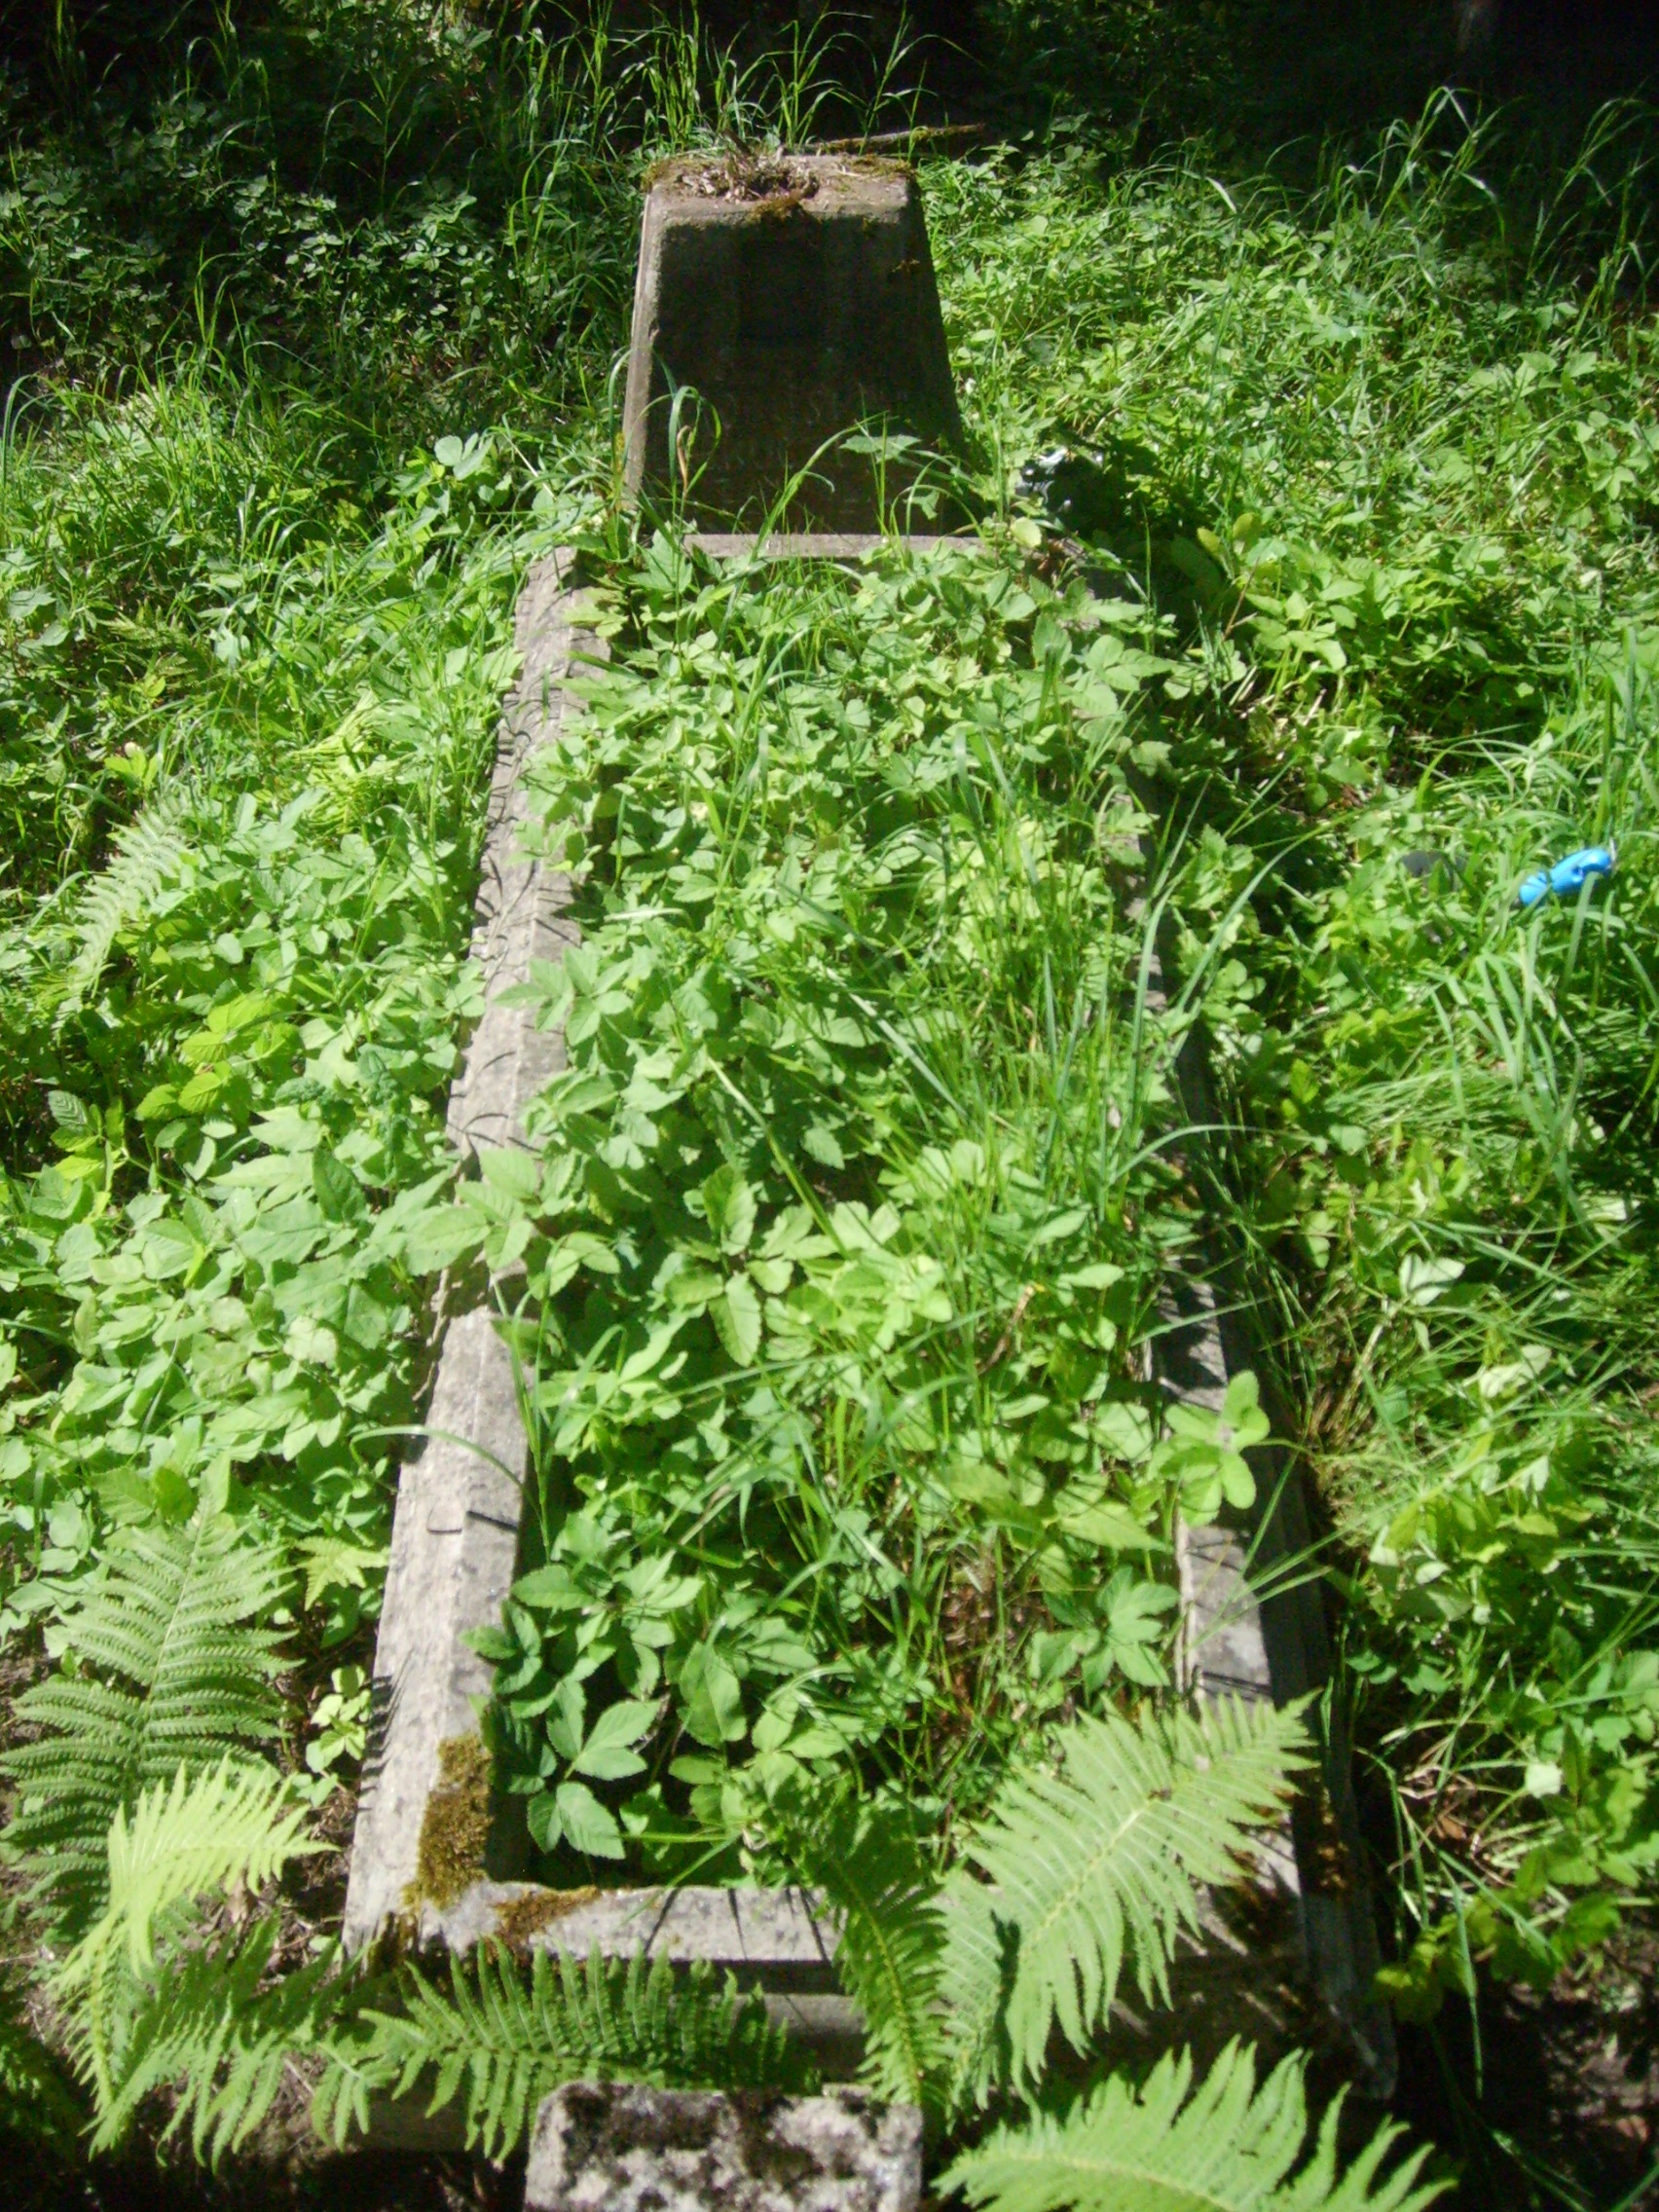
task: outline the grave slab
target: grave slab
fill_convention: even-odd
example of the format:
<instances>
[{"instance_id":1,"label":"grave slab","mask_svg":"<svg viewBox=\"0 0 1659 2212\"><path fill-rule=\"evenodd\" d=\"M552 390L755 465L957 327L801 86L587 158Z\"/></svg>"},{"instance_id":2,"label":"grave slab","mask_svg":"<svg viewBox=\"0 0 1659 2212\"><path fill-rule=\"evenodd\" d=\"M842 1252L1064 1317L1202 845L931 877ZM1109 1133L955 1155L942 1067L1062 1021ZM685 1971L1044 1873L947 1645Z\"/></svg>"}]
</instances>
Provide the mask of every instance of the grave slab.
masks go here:
<instances>
[{"instance_id":1,"label":"grave slab","mask_svg":"<svg viewBox=\"0 0 1659 2212\"><path fill-rule=\"evenodd\" d=\"M629 2086L571 2084L547 2097L537 2115L527 2174L524 2212L915 2212L922 2190L922 2118L914 2106L881 2106L862 2090L846 2087L819 2097L784 2097L756 2092L686 2092Z\"/></svg>"},{"instance_id":2,"label":"grave slab","mask_svg":"<svg viewBox=\"0 0 1659 2212\"><path fill-rule=\"evenodd\" d=\"M724 518L767 512L794 471L813 465L791 509L819 533L863 532L881 527L881 490L871 457L820 449L866 422L879 421L934 446L957 442L961 427L919 189L906 165L875 157L788 155L768 162L737 157L686 159L662 165L651 179L644 215L624 415L625 486L632 499L682 498L686 513ZM891 468L884 488L890 500L907 480L903 465Z\"/></svg>"}]
</instances>

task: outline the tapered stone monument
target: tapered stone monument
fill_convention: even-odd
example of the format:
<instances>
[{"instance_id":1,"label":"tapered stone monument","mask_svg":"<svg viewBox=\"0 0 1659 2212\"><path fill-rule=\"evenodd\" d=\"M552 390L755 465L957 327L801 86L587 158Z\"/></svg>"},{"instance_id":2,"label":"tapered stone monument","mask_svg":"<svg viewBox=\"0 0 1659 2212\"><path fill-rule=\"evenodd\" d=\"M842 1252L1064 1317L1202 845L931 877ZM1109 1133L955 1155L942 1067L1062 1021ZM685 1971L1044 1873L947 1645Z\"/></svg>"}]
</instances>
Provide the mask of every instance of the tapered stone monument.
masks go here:
<instances>
[{"instance_id":1,"label":"tapered stone monument","mask_svg":"<svg viewBox=\"0 0 1659 2212\"><path fill-rule=\"evenodd\" d=\"M919 189L906 165L874 157L687 158L659 166L649 185L644 217L625 407L625 479L629 497L666 505L674 496L698 521L759 523L795 470L812 465L790 509L791 526L835 532L871 532L916 473L913 448L898 461L840 447L839 435L874 424L937 449L958 440L961 427Z\"/></svg>"}]
</instances>

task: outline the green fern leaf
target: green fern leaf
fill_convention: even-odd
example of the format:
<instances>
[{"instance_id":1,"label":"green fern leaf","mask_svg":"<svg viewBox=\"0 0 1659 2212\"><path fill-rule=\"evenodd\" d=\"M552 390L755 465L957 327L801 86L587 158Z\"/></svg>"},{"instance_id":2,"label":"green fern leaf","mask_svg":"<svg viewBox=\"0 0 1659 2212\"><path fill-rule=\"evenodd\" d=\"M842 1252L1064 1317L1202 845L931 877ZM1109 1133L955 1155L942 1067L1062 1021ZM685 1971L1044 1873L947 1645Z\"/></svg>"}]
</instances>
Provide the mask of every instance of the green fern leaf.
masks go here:
<instances>
[{"instance_id":1,"label":"green fern leaf","mask_svg":"<svg viewBox=\"0 0 1659 2212\"><path fill-rule=\"evenodd\" d=\"M481 1956L473 1967L453 1962L448 1992L408 1968L402 1985L403 2012L369 2011L372 2038L357 2062L364 2081L403 2098L429 2080L431 2114L463 2096L468 2144L498 2159L524 2138L540 2098L573 2079L639 2081L665 2085L781 2088L806 2086L811 2076L756 1996L741 1997L730 1977L718 1991L706 1965L681 1977L663 1958L604 1962L596 1954L585 1963L535 1953L528 1982L510 1955L498 1951Z\"/></svg>"},{"instance_id":2,"label":"green fern leaf","mask_svg":"<svg viewBox=\"0 0 1659 2212\"><path fill-rule=\"evenodd\" d=\"M222 1894L239 1880L259 1888L294 1858L323 1848L303 1838L304 1808L282 1806L287 1785L274 1770L234 1766L228 1761L193 1781L184 1765L177 1768L172 1785L141 1793L129 1826L125 1809L117 1808L107 1840L109 1902L104 1913L66 1960L55 1984L59 1999L78 2008L77 2041L102 2113L113 2101L116 2056L133 1986L141 1986L154 1965L156 1923L209 1891Z\"/></svg>"},{"instance_id":3,"label":"green fern leaf","mask_svg":"<svg viewBox=\"0 0 1659 2212\"><path fill-rule=\"evenodd\" d=\"M796 1814L782 1806L782 1841L802 1883L821 1892L841 1918L841 1933L836 1957L837 1977L862 2009L866 2025L865 2078L887 2100L938 2105L944 2095L945 2046L939 2002L943 1938L938 1906L938 1885L918 1847L913 1828L894 1808L856 1804L841 1795L821 1808L808 1806Z\"/></svg>"},{"instance_id":4,"label":"green fern leaf","mask_svg":"<svg viewBox=\"0 0 1659 2212\"><path fill-rule=\"evenodd\" d=\"M336 1956L331 1950L295 1972L272 1979L269 1968L280 1926L274 1916L258 1922L239 1948L180 1946L170 1953L152 1981L133 1978L124 1953L110 1963L125 1984L112 2010L119 2031L101 2085L83 2019L75 2037L83 2070L98 2087L98 2113L91 2146L97 2152L120 2144L146 2099L170 2088L176 2096L163 2141L188 2130L197 2156L214 2162L245 2142L260 2127L294 2061L331 2052L335 2020L352 1990L350 1979L335 1974Z\"/></svg>"},{"instance_id":5,"label":"green fern leaf","mask_svg":"<svg viewBox=\"0 0 1659 2212\"><path fill-rule=\"evenodd\" d=\"M1248 1849L1249 1830L1275 1818L1289 1793L1288 1774L1308 1763L1306 1732L1298 1713L1231 1699L1208 1706L1201 1718L1180 1710L1162 1717L1081 1719L1062 1732L1063 1768L1058 1774L1017 1773L1004 1785L967 1852L993 1885L995 1917L1017 1934L1017 1952L1003 2016L1016 2086L1040 2076L1054 2020L1075 2048L1084 2049L1112 2002L1126 1959L1143 1996L1168 1998L1167 1963L1181 1931L1198 1932L1199 1888L1236 1879ZM981 2020L986 2009L983 1978L959 1949L944 1971L954 1993Z\"/></svg>"},{"instance_id":6,"label":"green fern leaf","mask_svg":"<svg viewBox=\"0 0 1659 2212\"><path fill-rule=\"evenodd\" d=\"M940 1921L945 1933L939 1980L948 2052L948 2110L959 2111L966 2102L984 2104L993 2086L1009 2078L1013 2064L1006 2024L1007 2005L1018 1953L1018 1932L998 1918L991 1892L964 1866L952 1868L940 1894Z\"/></svg>"},{"instance_id":7,"label":"green fern leaf","mask_svg":"<svg viewBox=\"0 0 1659 2212\"><path fill-rule=\"evenodd\" d=\"M1342 2178L1337 2177L1336 2140L1340 2104L1327 2113L1313 2156L1294 2178L1286 2179L1303 2155L1307 2132L1304 2056L1285 2059L1256 2091L1254 2051L1230 2044L1195 2092L1188 2054L1164 2056L1142 2086L1114 2077L1063 2118L1042 2112L1018 2127L1003 2127L951 2165L940 2188L963 2190L972 2204L997 2212L1422 2212L1450 2184L1417 2182L1426 2151L1417 2152L1379 2183L1378 2170L1401 2131L1385 2126Z\"/></svg>"},{"instance_id":8,"label":"green fern leaf","mask_svg":"<svg viewBox=\"0 0 1659 2212\"><path fill-rule=\"evenodd\" d=\"M311 2114L313 2127L318 2138L338 2151L346 2150L354 2136L366 2139L369 2133L371 2096L383 2085L381 2069L360 2042L332 2036L324 2047L324 2062L313 2087Z\"/></svg>"},{"instance_id":9,"label":"green fern leaf","mask_svg":"<svg viewBox=\"0 0 1659 2212\"><path fill-rule=\"evenodd\" d=\"M328 1848L304 1836L305 1808L288 1803L286 1779L271 1768L235 1765L228 1759L195 1778L181 1763L170 1785L142 1791L129 1822L125 1808L118 1806L107 1838L109 1900L103 1915L65 1964L60 1983L68 1991L80 1986L105 1953L124 1940L133 1972L146 1972L153 1965L156 1922L171 1907L240 1884L257 1891L294 1860Z\"/></svg>"},{"instance_id":10,"label":"green fern leaf","mask_svg":"<svg viewBox=\"0 0 1659 2212\"><path fill-rule=\"evenodd\" d=\"M146 914L166 879L178 869L189 849L182 828L185 811L184 794L174 792L157 798L136 821L115 834L115 854L93 881L75 917L76 946L64 977L64 1012L78 1008L101 977L120 933Z\"/></svg>"},{"instance_id":11,"label":"green fern leaf","mask_svg":"<svg viewBox=\"0 0 1659 2212\"><path fill-rule=\"evenodd\" d=\"M84 1934L109 1901L107 1836L119 1809L133 1807L144 1788L170 1782L178 1770L210 1767L236 1748L273 1738L279 1710L271 1687L277 1638L248 1624L274 1607L282 1587L273 1557L221 1515L177 1530L154 1525L122 1532L111 1545L105 1575L68 1624L79 1672L57 1672L18 1700L18 1717L51 1732L7 1753L2 1768L18 1786L20 1804L3 1838L6 1854L35 1877L32 1898L47 1909L61 1939Z\"/></svg>"}]
</instances>

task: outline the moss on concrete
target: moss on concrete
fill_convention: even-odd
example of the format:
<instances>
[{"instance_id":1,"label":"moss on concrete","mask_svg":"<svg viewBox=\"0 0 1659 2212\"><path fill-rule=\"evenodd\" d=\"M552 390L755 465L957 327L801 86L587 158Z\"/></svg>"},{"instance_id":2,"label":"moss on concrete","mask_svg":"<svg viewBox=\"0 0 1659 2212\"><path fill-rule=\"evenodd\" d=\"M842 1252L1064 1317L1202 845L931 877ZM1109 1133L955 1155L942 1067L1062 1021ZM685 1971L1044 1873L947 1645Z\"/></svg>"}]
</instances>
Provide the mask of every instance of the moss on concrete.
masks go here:
<instances>
[{"instance_id":1,"label":"moss on concrete","mask_svg":"<svg viewBox=\"0 0 1659 2212\"><path fill-rule=\"evenodd\" d=\"M602 1892L592 1885L565 1890L532 1887L497 1907L496 1932L499 1939L514 1951L526 1950L536 1934L566 1915L597 1900Z\"/></svg>"},{"instance_id":2,"label":"moss on concrete","mask_svg":"<svg viewBox=\"0 0 1659 2212\"><path fill-rule=\"evenodd\" d=\"M407 1901L415 1908L427 1901L441 1908L454 1903L483 1874L491 1825L492 1766L489 1752L478 1734L446 1738L438 1747L439 1779L427 1800L418 1847L417 1874Z\"/></svg>"}]
</instances>

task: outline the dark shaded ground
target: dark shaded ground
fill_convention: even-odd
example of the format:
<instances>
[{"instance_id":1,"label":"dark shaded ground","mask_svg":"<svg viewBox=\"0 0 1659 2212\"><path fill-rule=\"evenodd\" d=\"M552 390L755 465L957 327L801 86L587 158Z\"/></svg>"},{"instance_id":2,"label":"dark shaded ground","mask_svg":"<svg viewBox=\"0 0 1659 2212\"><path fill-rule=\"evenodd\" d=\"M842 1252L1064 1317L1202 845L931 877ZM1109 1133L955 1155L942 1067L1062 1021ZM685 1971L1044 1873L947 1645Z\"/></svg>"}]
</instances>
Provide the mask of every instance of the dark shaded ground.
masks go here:
<instances>
[{"instance_id":1,"label":"dark shaded ground","mask_svg":"<svg viewBox=\"0 0 1659 2212\"><path fill-rule=\"evenodd\" d=\"M366 2154L328 2159L293 2177L250 2167L215 2182L187 2163L161 2168L142 2147L123 2162L101 2162L89 2172L71 2173L30 2145L0 2137L0 2197L9 2212L508 2212L522 2202L522 2168L498 2169L461 2158L419 2158L393 2154Z\"/></svg>"},{"instance_id":2,"label":"dark shaded ground","mask_svg":"<svg viewBox=\"0 0 1659 2212\"><path fill-rule=\"evenodd\" d=\"M1659 8L1650 0L696 0L695 13L713 42L751 49L831 22L838 32L837 73L856 81L861 55L874 67L901 38L912 55L902 81L927 77L930 113L953 110L1027 126L1058 104L1139 127L1147 142L1193 129L1266 150L1305 134L1316 138L1418 112L1431 88L1453 79L1498 99L1534 102L1569 129L1604 100L1634 95L1659 80ZM191 43L207 61L222 0L12 0L0 10L0 60L27 79L33 94L62 109L86 105L108 89L165 73ZM599 0L471 0L480 24L530 16L555 34L597 14ZM605 0L613 33L693 14L692 0ZM230 12L246 34L279 14L279 0L236 0Z\"/></svg>"},{"instance_id":3,"label":"dark shaded ground","mask_svg":"<svg viewBox=\"0 0 1659 2212\"><path fill-rule=\"evenodd\" d=\"M1659 2204L1659 1941L1648 1930L1613 1948L1595 1976L1566 1977L1545 1995L1515 1986L1490 1984L1482 1990L1478 2044L1467 2007L1449 2005L1431 2029L1401 2029L1397 2116L1438 2142L1463 2165L1464 2178L1455 2201L1458 2206L1507 2208L1530 2202L1586 2208L1585 2212Z\"/></svg>"}]
</instances>

